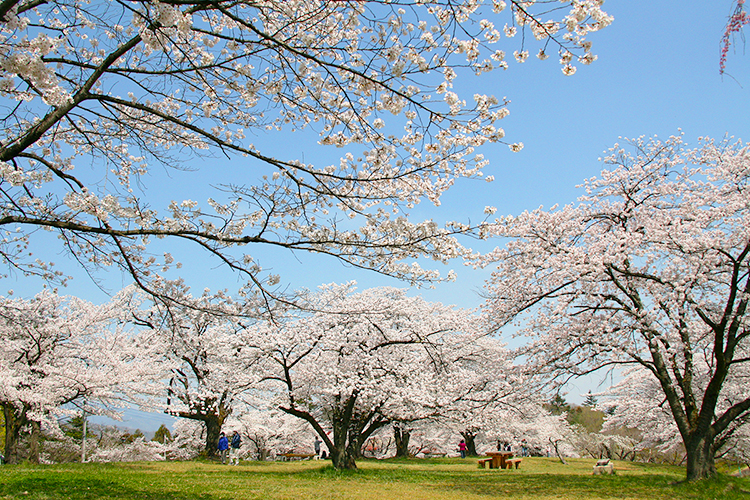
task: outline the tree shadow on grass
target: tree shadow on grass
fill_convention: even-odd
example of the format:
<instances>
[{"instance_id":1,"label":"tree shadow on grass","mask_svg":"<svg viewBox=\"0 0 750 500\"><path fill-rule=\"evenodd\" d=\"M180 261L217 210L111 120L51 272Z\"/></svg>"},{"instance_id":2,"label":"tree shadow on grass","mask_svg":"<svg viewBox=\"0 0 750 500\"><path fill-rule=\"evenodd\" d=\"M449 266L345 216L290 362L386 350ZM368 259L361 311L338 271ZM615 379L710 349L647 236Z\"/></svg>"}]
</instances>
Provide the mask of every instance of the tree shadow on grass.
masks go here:
<instances>
[{"instance_id":1,"label":"tree shadow on grass","mask_svg":"<svg viewBox=\"0 0 750 500\"><path fill-rule=\"evenodd\" d=\"M404 464L393 462L394 467L364 468L348 471L338 470L329 465L293 471L269 471L260 473L279 481L291 478L308 482L318 482L322 485L329 481L350 479L357 482L417 484L436 491L436 497L441 492L455 493L457 497L468 495L497 499L502 498L518 499L531 498L562 498L574 500L601 499L629 499L672 500L676 498L691 500L711 499L734 500L750 499L745 493L750 485L750 480L723 476L695 483L677 482L674 474L630 474L627 470L611 476L594 476L589 474L529 473L525 471L451 470L427 470L398 467ZM634 473L641 467L633 467Z\"/></svg>"},{"instance_id":2,"label":"tree shadow on grass","mask_svg":"<svg viewBox=\"0 0 750 500\"><path fill-rule=\"evenodd\" d=\"M96 500L100 499L117 500L224 500L232 497L224 495L218 496L213 494L173 492L161 490L157 492L146 484L127 484L123 481L108 479L104 477L98 478L87 476L80 476L73 479L68 476L62 476L58 478L46 476L42 477L24 476L17 479L6 477L0 483L0 499L19 498L32 500L37 499Z\"/></svg>"},{"instance_id":3,"label":"tree shadow on grass","mask_svg":"<svg viewBox=\"0 0 750 500\"><path fill-rule=\"evenodd\" d=\"M746 495L743 489L744 485L732 478L723 476L696 483L674 483L674 476L666 475L631 476L627 475L601 476L588 476L555 474L511 475L503 470L494 475L481 475L473 477L457 475L451 483L434 485L435 489L454 490L490 498L506 497L511 498L567 498L576 500L595 499L646 499L650 500L697 499L737 500L746 498L750 500L750 495Z\"/></svg>"},{"instance_id":4,"label":"tree shadow on grass","mask_svg":"<svg viewBox=\"0 0 750 500\"><path fill-rule=\"evenodd\" d=\"M367 489L377 492L394 484L416 485L407 487L406 491L434 491L436 498L459 498L468 497L519 500L549 498L577 500L602 499L643 499L654 500L691 499L749 500L750 478L719 477L695 483L675 483L676 473L643 473L636 467L613 476L593 476L582 471L567 473L543 473L525 470L493 470L456 468L454 463L437 463L435 468L413 461L401 463L378 462L377 466L365 467L352 471L335 470L329 463L305 464L301 467L285 467L274 464L227 468L198 463L162 464L89 464L66 467L53 466L28 469L22 467L0 470L0 499L139 500L228 500L236 497L235 492L242 490L244 498L304 498L311 492L347 492L368 484Z\"/></svg>"}]
</instances>

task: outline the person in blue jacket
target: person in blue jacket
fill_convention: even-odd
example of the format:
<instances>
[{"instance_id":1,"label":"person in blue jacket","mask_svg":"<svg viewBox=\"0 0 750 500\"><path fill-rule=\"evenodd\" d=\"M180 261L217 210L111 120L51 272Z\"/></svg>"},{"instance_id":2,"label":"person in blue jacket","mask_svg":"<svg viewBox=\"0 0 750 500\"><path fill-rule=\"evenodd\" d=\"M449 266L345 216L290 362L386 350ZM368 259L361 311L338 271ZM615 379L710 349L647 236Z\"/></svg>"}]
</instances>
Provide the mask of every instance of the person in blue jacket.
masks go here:
<instances>
[{"instance_id":1,"label":"person in blue jacket","mask_svg":"<svg viewBox=\"0 0 750 500\"><path fill-rule=\"evenodd\" d=\"M230 465L239 465L239 461L241 444L241 437L238 431L235 430L231 440L230 448L229 453L229 459Z\"/></svg>"},{"instance_id":2,"label":"person in blue jacket","mask_svg":"<svg viewBox=\"0 0 750 500\"><path fill-rule=\"evenodd\" d=\"M218 443L218 449L222 464L226 464L227 455L229 446L229 442L224 432L220 432L220 437Z\"/></svg>"}]
</instances>

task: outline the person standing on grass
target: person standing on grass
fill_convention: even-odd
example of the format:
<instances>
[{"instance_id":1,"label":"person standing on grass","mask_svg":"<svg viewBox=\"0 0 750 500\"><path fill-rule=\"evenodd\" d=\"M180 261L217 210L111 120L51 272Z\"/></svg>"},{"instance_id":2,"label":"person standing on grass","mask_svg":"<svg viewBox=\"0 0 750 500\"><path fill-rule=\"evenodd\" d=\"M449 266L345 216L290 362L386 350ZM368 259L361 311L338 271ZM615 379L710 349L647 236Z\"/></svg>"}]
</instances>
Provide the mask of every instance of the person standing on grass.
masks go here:
<instances>
[{"instance_id":1,"label":"person standing on grass","mask_svg":"<svg viewBox=\"0 0 750 500\"><path fill-rule=\"evenodd\" d=\"M230 461L230 465L239 465L239 459L241 443L241 437L239 433L235 429L231 442L231 447L229 453Z\"/></svg>"},{"instance_id":2,"label":"person standing on grass","mask_svg":"<svg viewBox=\"0 0 750 500\"><path fill-rule=\"evenodd\" d=\"M459 449L461 456L461 458L466 458L467 445L465 441L465 440L462 439L459 444Z\"/></svg>"},{"instance_id":3,"label":"person standing on grass","mask_svg":"<svg viewBox=\"0 0 750 500\"><path fill-rule=\"evenodd\" d=\"M222 464L226 463L228 449L229 447L229 442L224 432L220 432L220 437L218 443L218 449Z\"/></svg>"},{"instance_id":4,"label":"person standing on grass","mask_svg":"<svg viewBox=\"0 0 750 500\"><path fill-rule=\"evenodd\" d=\"M314 442L314 450L316 457L314 458L320 458L320 454L322 441L316 436Z\"/></svg>"}]
</instances>

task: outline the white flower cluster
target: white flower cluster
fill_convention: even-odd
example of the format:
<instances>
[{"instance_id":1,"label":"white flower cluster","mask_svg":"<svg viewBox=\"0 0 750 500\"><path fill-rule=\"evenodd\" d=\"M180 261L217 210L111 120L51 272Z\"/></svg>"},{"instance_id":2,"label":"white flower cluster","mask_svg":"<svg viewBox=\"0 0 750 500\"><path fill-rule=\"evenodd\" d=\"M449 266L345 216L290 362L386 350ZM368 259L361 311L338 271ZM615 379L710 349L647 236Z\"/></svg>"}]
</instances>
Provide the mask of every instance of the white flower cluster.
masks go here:
<instances>
[{"instance_id":1,"label":"white flower cluster","mask_svg":"<svg viewBox=\"0 0 750 500\"><path fill-rule=\"evenodd\" d=\"M16 77L29 82L34 89L41 93L45 103L51 106L60 106L69 102L71 98L69 92L60 86L54 68L44 63L43 57L55 51L61 43L61 39L49 37L46 33L39 33L36 37L30 40L25 40L14 48L14 52L0 49L0 69L2 73L0 92L4 95L11 95L14 99L29 101L34 99L38 94L31 91L20 91L14 81Z\"/></svg>"},{"instance_id":2,"label":"white flower cluster","mask_svg":"<svg viewBox=\"0 0 750 500\"><path fill-rule=\"evenodd\" d=\"M750 144L726 140L716 143L707 139L698 149L688 149L679 135L662 141L655 138L628 140L629 147L615 146L603 160L609 167L597 178L586 180L580 204L536 210L486 223L481 235L501 238L505 244L486 255L474 255L473 262L478 266L490 265L496 267L486 286L488 295L487 314L496 325L505 325L532 309L523 332L531 340L523 350L531 370L552 377L565 373L590 373L598 368L615 365L636 367L613 391L619 414L612 419L613 426L627 422L641 429L648 444L689 448L686 436L698 436L720 447L747 422L736 410L749 404L746 386L749 337L729 324L746 331L750 259L750 205L747 190L750 168ZM696 424L700 412L715 416L713 427L704 430ZM705 458L688 451L688 461L713 461L713 451ZM554 363L550 363L550 353L555 353Z\"/></svg>"},{"instance_id":3,"label":"white flower cluster","mask_svg":"<svg viewBox=\"0 0 750 500\"><path fill-rule=\"evenodd\" d=\"M508 115L508 101L468 88L460 81L464 76L509 68L503 42L518 63L529 59L528 44L558 45L564 72L572 74L574 59L584 64L594 61L587 35L610 23L597 1L571 1L571 11L549 21L546 2L488 2L485 10L480 1L415 2L410 10L378 3L277 0L216 6L190 2L147 1L132 8L118 2L61 0L41 4L19 16L11 10L0 23L0 96L14 112L0 138L4 215L63 231L66 243L85 263L122 265L140 278L157 279L156 269L174 269L172 258L160 262L140 256L153 239L188 233L224 263L235 266L230 247L261 241L330 254L354 264L418 282L436 279L437 273L398 261L426 255L439 261L466 251L447 235L467 230L458 225L438 230L428 225L391 220L393 214L406 214L424 200L439 206L443 194L461 177L494 178L482 174L489 162L475 148L504 140L505 131L496 123ZM155 160L180 169L182 159L192 154L258 161L271 170L256 182L243 174L220 196L195 204L173 203L157 207L137 193ZM321 166L287 157L287 150L274 157L246 141L251 134L288 134L311 130L319 135L319 144L346 148L338 162L325 160ZM249 272L260 287L279 284L277 277L262 277L257 262L237 258L236 267ZM108 174L97 176L76 168L83 162ZM342 231L334 221L342 218L354 225ZM18 262L26 269L42 269L44 264ZM513 151L521 150L521 142L507 145Z\"/></svg>"}]
</instances>

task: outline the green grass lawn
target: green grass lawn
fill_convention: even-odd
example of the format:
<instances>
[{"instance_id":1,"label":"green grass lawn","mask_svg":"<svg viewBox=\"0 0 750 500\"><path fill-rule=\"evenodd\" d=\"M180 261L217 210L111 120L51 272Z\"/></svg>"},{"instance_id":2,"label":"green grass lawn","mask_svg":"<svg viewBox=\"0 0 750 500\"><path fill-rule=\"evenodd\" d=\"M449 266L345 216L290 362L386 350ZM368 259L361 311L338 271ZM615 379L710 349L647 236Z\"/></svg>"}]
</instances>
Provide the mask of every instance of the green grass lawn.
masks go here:
<instances>
[{"instance_id":1,"label":"green grass lawn","mask_svg":"<svg viewBox=\"0 0 750 500\"><path fill-rule=\"evenodd\" d=\"M156 500L283 499L402 499L406 500L483 499L567 499L574 500L597 499L750 499L750 479L724 476L698 483L683 483L683 468L615 461L616 476L592 476L593 460L570 460L567 466L552 458L525 458L519 470L478 470L475 459L454 459L359 461L359 470L341 472L320 461L262 463L246 462L236 467L204 462L123 463L117 464L74 464L39 466L24 465L0 467L0 499L152 499Z\"/></svg>"}]
</instances>

